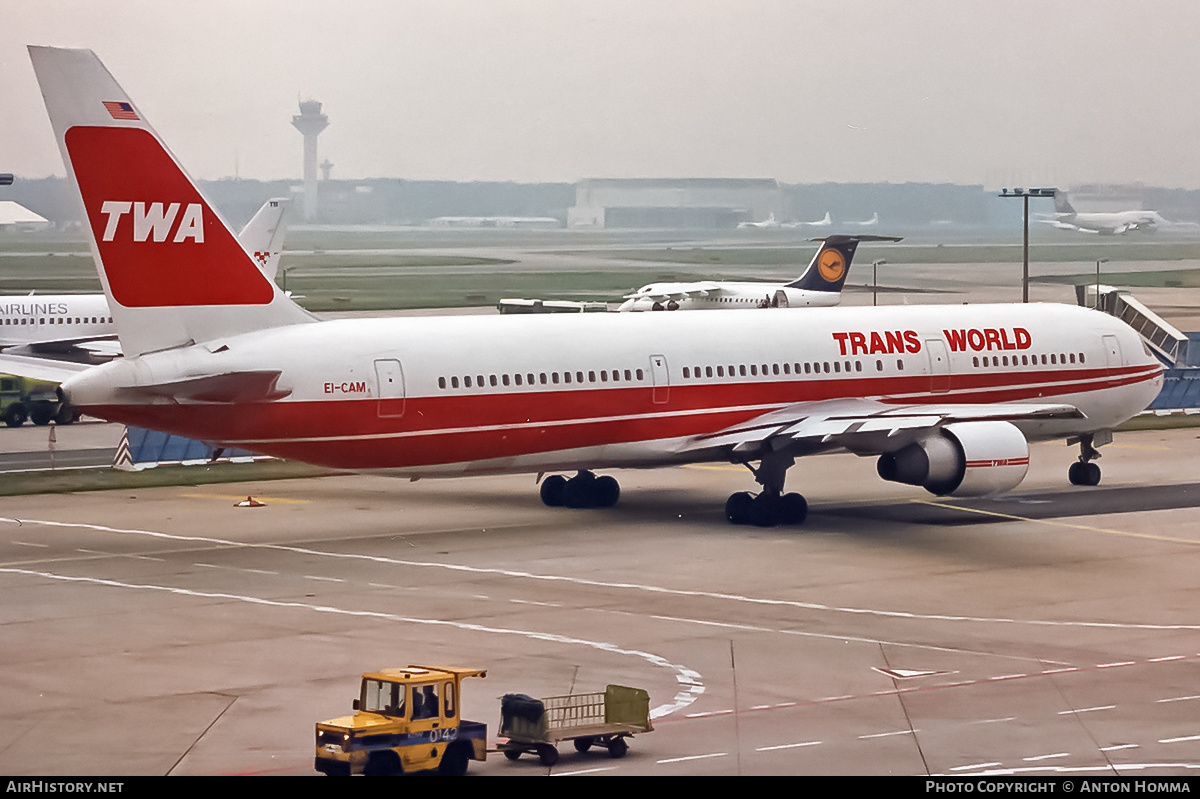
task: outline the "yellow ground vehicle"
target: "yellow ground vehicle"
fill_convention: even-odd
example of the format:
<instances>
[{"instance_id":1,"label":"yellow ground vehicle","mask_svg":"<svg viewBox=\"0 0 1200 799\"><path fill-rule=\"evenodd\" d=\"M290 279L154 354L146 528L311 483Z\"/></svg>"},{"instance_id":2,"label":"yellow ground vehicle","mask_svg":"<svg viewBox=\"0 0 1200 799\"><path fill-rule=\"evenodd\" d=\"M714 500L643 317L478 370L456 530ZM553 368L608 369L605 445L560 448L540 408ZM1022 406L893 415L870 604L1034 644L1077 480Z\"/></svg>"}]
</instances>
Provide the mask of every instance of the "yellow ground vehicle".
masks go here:
<instances>
[{"instance_id":1,"label":"yellow ground vehicle","mask_svg":"<svg viewBox=\"0 0 1200 799\"><path fill-rule=\"evenodd\" d=\"M450 775L465 775L470 759L486 760L487 726L483 723L463 720L459 717L462 679L468 677L486 677L486 670L443 666L414 666L363 674L359 698L353 702L354 715L316 723L315 769L328 775L391 775L433 770Z\"/></svg>"},{"instance_id":2,"label":"yellow ground vehicle","mask_svg":"<svg viewBox=\"0 0 1200 799\"><path fill-rule=\"evenodd\" d=\"M56 394L57 384L5 374L0 376L0 417L8 427L20 427L27 419L38 425L45 425L54 420L61 424L68 424L78 419L78 412L69 406L62 405Z\"/></svg>"}]
</instances>

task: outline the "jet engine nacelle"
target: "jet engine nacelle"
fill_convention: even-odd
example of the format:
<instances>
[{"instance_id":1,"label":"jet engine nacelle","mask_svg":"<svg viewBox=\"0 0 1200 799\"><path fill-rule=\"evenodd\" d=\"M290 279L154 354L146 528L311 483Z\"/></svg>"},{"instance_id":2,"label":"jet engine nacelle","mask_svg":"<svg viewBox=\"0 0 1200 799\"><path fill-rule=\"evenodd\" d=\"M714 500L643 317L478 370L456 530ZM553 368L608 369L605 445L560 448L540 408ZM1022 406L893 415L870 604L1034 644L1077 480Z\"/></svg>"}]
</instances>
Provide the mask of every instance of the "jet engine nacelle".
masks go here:
<instances>
[{"instance_id":1,"label":"jet engine nacelle","mask_svg":"<svg viewBox=\"0 0 1200 799\"><path fill-rule=\"evenodd\" d=\"M1008 491L1019 485L1027 473L1029 460L1027 441L1019 429L1009 422L997 421L980 421L947 425L937 433L894 452L881 455L877 465L878 474L886 480L921 486L935 495L981 496Z\"/></svg>"}]
</instances>

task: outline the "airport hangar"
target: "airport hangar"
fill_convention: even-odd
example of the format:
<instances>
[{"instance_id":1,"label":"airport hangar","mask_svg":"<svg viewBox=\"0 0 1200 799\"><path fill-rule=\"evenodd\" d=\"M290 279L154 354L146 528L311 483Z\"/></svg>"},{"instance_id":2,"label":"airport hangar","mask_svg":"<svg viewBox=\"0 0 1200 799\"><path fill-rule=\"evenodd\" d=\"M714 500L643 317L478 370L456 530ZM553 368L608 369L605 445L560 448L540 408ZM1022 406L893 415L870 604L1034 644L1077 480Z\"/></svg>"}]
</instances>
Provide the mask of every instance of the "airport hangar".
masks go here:
<instances>
[{"instance_id":1,"label":"airport hangar","mask_svg":"<svg viewBox=\"0 0 1200 799\"><path fill-rule=\"evenodd\" d=\"M735 228L739 222L767 219L770 214L780 215L785 200L780 186L775 179L611 179L591 178L577 182L575 205L568 209L567 227L620 228Z\"/></svg>"}]
</instances>

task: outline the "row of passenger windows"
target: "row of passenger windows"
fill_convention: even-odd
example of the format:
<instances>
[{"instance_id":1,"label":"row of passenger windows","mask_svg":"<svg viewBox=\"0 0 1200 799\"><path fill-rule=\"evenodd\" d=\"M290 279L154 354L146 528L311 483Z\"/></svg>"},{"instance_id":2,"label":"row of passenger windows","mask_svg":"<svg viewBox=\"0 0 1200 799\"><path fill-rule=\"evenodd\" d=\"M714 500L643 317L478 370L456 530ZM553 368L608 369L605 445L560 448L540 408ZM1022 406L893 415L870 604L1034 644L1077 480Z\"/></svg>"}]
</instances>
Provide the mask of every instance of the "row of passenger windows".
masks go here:
<instances>
[{"instance_id":1,"label":"row of passenger windows","mask_svg":"<svg viewBox=\"0 0 1200 799\"><path fill-rule=\"evenodd\" d=\"M863 362L846 360L845 361L759 364L733 364L727 365L683 367L681 376L685 379L692 379L732 377L745 377L814 374L819 374L863 372ZM876 371L883 372L884 366L882 359L875 362ZM897 359L896 364L897 370L903 371L904 363L902 359Z\"/></svg>"},{"instance_id":2,"label":"row of passenger windows","mask_svg":"<svg viewBox=\"0 0 1200 799\"><path fill-rule=\"evenodd\" d=\"M48 323L52 325L75 324L89 324L112 323L112 317L51 317L48 321L44 318L40 318L37 323L44 326ZM16 326L31 325L34 323L32 318L4 318L3 325L8 326Z\"/></svg>"},{"instance_id":3,"label":"row of passenger windows","mask_svg":"<svg viewBox=\"0 0 1200 799\"><path fill-rule=\"evenodd\" d=\"M642 382L645 378L643 369L601 370L552 372L454 376L437 378L439 389L448 389L520 386ZM685 380L711 378L863 373L863 362L858 360L831 361L758 364L738 364L682 367L682 376ZM1018 356L973 356L974 367L1039 365L1039 354ZM1064 354L1040 354L1040 365L1085 364L1084 353ZM875 372L884 372L884 360L875 360ZM904 359L896 359L896 371L905 371Z\"/></svg>"},{"instance_id":4,"label":"row of passenger windows","mask_svg":"<svg viewBox=\"0 0 1200 799\"><path fill-rule=\"evenodd\" d=\"M454 376L437 378L439 389L445 389L496 387L599 383L622 383L641 382L645 379L644 370L640 369L578 371L502 374Z\"/></svg>"},{"instance_id":5,"label":"row of passenger windows","mask_svg":"<svg viewBox=\"0 0 1200 799\"><path fill-rule=\"evenodd\" d=\"M974 367L1003 366L1020 366L1039 365L1039 355L1022 354L1019 358L1015 355L1011 356L1006 355L1000 356L973 356L973 363ZM1040 365L1052 365L1081 364L1085 363L1085 353L1054 354L1040 354Z\"/></svg>"}]
</instances>

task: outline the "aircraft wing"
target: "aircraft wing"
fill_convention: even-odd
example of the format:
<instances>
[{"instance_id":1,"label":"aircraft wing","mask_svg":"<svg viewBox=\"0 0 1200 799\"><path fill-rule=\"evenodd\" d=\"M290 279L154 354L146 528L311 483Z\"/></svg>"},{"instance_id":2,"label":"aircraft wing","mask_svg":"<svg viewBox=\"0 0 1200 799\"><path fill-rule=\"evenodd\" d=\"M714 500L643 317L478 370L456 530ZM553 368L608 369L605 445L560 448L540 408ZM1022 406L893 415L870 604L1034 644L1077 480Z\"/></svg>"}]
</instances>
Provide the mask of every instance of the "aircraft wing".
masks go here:
<instances>
[{"instance_id":1,"label":"aircraft wing","mask_svg":"<svg viewBox=\"0 0 1200 799\"><path fill-rule=\"evenodd\" d=\"M714 433L694 437L682 448L686 453L723 450L735 461L753 460L763 452L786 450L801 454L833 449L844 449L863 455L894 451L947 424L969 421L1017 421L1074 418L1085 418L1072 404L1030 403L895 405L864 399L846 399L795 404L767 413Z\"/></svg>"},{"instance_id":2,"label":"aircraft wing","mask_svg":"<svg viewBox=\"0 0 1200 799\"><path fill-rule=\"evenodd\" d=\"M705 296L723 291L720 283L713 281L704 281L692 283L679 284L653 291L625 295L622 299L644 299L658 301L667 301L673 299L680 300L694 295Z\"/></svg>"},{"instance_id":3,"label":"aircraft wing","mask_svg":"<svg viewBox=\"0 0 1200 799\"><path fill-rule=\"evenodd\" d=\"M11 354L11 351L0 353L0 373L10 374L33 379L61 382L89 368L88 364L36 356Z\"/></svg>"}]
</instances>

